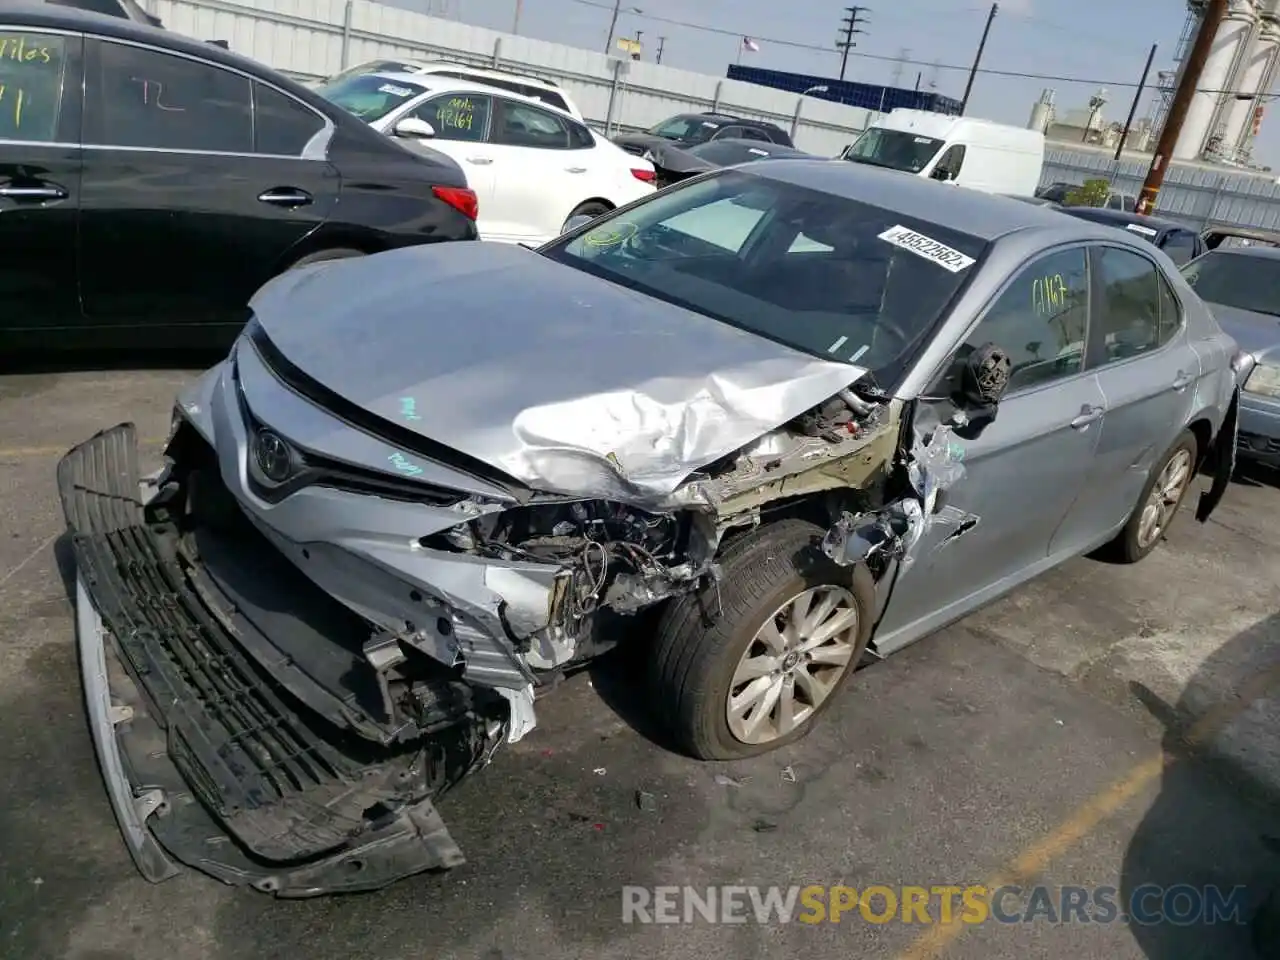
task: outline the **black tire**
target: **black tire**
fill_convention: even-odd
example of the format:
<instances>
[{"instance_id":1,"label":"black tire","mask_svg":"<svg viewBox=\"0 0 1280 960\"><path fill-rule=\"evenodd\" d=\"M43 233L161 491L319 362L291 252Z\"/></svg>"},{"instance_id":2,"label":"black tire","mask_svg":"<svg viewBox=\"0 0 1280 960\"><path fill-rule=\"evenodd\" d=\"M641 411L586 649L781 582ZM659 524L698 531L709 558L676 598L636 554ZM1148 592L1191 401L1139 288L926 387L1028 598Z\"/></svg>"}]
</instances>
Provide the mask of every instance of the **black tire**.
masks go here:
<instances>
[{"instance_id":1,"label":"black tire","mask_svg":"<svg viewBox=\"0 0 1280 960\"><path fill-rule=\"evenodd\" d=\"M763 754L805 736L838 695L839 688L856 668L871 635L875 585L865 565L845 569L832 563L817 548L825 531L813 524L789 518L745 535L728 546L720 559L722 574L718 595L714 586L674 601L664 612L658 626L652 668L653 700L678 744L693 757L706 760L727 760ZM730 732L726 710L733 674L763 622L789 599L809 588L827 585L840 586L851 592L858 614L855 650L830 693L795 730L763 743L745 743Z\"/></svg>"},{"instance_id":2,"label":"black tire","mask_svg":"<svg viewBox=\"0 0 1280 960\"><path fill-rule=\"evenodd\" d=\"M365 256L365 253L359 250L348 248L336 248L315 252L300 258L287 269L292 270L318 263Z\"/></svg>"},{"instance_id":3,"label":"black tire","mask_svg":"<svg viewBox=\"0 0 1280 960\"><path fill-rule=\"evenodd\" d=\"M1111 561L1126 564L1136 563L1148 556L1166 536L1194 479L1198 459L1198 442L1191 430L1184 430L1166 453L1155 465L1127 523L1117 536L1099 551L1100 556ZM1191 473L1160 535L1144 545L1140 541L1139 531L1144 508L1165 467L1184 449L1191 455Z\"/></svg>"},{"instance_id":4,"label":"black tire","mask_svg":"<svg viewBox=\"0 0 1280 960\"><path fill-rule=\"evenodd\" d=\"M589 216L593 218L601 216L609 212L613 209L609 204L598 201L590 201L581 204L573 210L565 220L565 226L567 226L568 222L575 217L582 216Z\"/></svg>"}]
</instances>

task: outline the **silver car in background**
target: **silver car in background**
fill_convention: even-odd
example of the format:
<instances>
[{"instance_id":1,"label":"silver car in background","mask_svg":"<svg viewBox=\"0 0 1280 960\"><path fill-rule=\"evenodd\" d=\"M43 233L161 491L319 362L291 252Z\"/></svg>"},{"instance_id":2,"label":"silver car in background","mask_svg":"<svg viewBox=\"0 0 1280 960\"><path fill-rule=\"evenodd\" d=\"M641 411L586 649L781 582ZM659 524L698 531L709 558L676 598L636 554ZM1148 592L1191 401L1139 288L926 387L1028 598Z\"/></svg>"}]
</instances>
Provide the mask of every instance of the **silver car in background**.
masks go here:
<instances>
[{"instance_id":1,"label":"silver car in background","mask_svg":"<svg viewBox=\"0 0 1280 960\"><path fill-rule=\"evenodd\" d=\"M1105 548L1122 561L1139 561L1159 544L1202 463L1215 469L1197 514L1205 520L1228 483L1235 443L1235 346L1165 257L1139 238L1033 206L849 163L779 159L709 172L592 221L536 251L498 244L440 244L295 270L264 286L252 302L254 317L228 358L181 394L162 472L144 481L132 425L112 427L68 453L57 476L77 562L78 631L94 737L117 817L141 870L160 880L185 863L225 880L290 897L379 887L407 874L463 862L436 805L454 783L537 726L536 697L622 639L645 644L647 695L677 744L697 758L728 759L770 751L805 735L867 652L884 657L1072 557ZM660 608L653 638L620 626L644 609Z\"/></svg>"},{"instance_id":2,"label":"silver car in background","mask_svg":"<svg viewBox=\"0 0 1280 960\"><path fill-rule=\"evenodd\" d=\"M1239 457L1272 466L1280 466L1280 247L1268 245L1222 245L1188 264L1182 271L1188 283L1209 306L1222 327L1235 339L1253 367L1246 371L1239 407Z\"/></svg>"}]
</instances>

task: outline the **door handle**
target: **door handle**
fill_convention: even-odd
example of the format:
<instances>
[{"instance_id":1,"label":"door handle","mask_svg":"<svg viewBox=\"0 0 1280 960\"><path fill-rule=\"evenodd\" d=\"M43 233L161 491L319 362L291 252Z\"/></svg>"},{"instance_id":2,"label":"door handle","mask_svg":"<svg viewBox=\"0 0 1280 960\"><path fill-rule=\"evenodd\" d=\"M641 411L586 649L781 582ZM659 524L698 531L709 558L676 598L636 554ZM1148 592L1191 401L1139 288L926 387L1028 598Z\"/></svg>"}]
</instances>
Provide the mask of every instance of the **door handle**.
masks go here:
<instances>
[{"instance_id":1,"label":"door handle","mask_svg":"<svg viewBox=\"0 0 1280 960\"><path fill-rule=\"evenodd\" d=\"M17 186L10 184L0 186L0 197L21 201L40 201L66 199L69 195L67 190L55 184L48 184L40 186Z\"/></svg>"},{"instance_id":2,"label":"door handle","mask_svg":"<svg viewBox=\"0 0 1280 960\"><path fill-rule=\"evenodd\" d=\"M567 172L573 174L579 174L587 172L587 168L581 167L569 167L565 168Z\"/></svg>"},{"instance_id":3,"label":"door handle","mask_svg":"<svg viewBox=\"0 0 1280 960\"><path fill-rule=\"evenodd\" d=\"M1180 392L1184 390L1193 382L1194 378L1186 374L1182 371L1179 371L1177 377L1172 385L1172 390L1176 392Z\"/></svg>"},{"instance_id":4,"label":"door handle","mask_svg":"<svg viewBox=\"0 0 1280 960\"><path fill-rule=\"evenodd\" d=\"M493 163L492 159L488 157L467 157L467 162L478 165L489 165Z\"/></svg>"},{"instance_id":5,"label":"door handle","mask_svg":"<svg viewBox=\"0 0 1280 960\"><path fill-rule=\"evenodd\" d=\"M284 207L295 207L308 205L314 201L311 194L303 190L295 188L273 188L260 194L257 199L261 202Z\"/></svg>"},{"instance_id":6,"label":"door handle","mask_svg":"<svg viewBox=\"0 0 1280 960\"><path fill-rule=\"evenodd\" d=\"M1086 404L1082 406L1080 413L1069 423L1073 429L1081 430L1096 422L1102 418L1105 412L1105 408L1098 406L1091 406Z\"/></svg>"}]
</instances>

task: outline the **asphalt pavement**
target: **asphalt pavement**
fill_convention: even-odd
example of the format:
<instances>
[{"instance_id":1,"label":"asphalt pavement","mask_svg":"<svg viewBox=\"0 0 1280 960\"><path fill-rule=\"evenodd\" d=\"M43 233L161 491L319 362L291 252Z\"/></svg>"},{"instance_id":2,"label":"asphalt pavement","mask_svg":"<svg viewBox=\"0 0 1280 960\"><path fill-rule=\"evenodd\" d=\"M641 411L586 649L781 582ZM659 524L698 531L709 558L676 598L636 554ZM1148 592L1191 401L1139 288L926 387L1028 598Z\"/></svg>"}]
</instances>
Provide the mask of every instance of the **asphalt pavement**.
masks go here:
<instances>
[{"instance_id":1,"label":"asphalt pavement","mask_svg":"<svg viewBox=\"0 0 1280 960\"><path fill-rule=\"evenodd\" d=\"M1269 475L1237 482L1207 526L1184 513L1164 547L1136 568L1077 560L963 622L860 672L814 734L789 748L740 764L702 764L680 757L649 736L648 710L629 683L642 650L606 660L539 704L540 727L447 797L441 810L470 862L449 875L412 878L373 895L288 902L229 888L194 872L154 887L138 878L117 833L97 769L82 709L53 470L60 453L97 430L130 418L152 442L164 437L172 394L191 371L59 372L0 379L0 957L69 960L352 960L611 958L869 957L1112 960L1250 957L1243 924L1080 922L951 923L872 922L855 909L836 923L632 923L623 923L623 887L738 886L1018 886L1025 895L1006 900L1006 915L1028 911L1032 886L1113 888L1123 904L1146 885L1235 888L1249 907L1280 879L1277 743L1280 739L1280 488Z\"/></svg>"}]
</instances>

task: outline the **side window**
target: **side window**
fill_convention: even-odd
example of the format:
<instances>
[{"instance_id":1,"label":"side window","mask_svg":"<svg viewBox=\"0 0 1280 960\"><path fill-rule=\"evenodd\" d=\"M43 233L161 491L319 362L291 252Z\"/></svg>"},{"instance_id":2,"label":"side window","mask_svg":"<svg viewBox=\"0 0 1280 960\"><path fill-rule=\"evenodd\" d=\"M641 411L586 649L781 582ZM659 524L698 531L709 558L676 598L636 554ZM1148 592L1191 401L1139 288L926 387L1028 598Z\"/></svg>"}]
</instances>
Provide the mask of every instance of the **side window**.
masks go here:
<instances>
[{"instance_id":1,"label":"side window","mask_svg":"<svg viewBox=\"0 0 1280 960\"><path fill-rule=\"evenodd\" d=\"M491 110L492 102L490 97L465 94L450 94L428 100L410 114L431 124L439 139L461 141L480 141L484 139Z\"/></svg>"},{"instance_id":2,"label":"side window","mask_svg":"<svg viewBox=\"0 0 1280 960\"><path fill-rule=\"evenodd\" d=\"M755 128L747 127L743 127L741 136L745 139L766 142L773 142L763 132Z\"/></svg>"},{"instance_id":3,"label":"side window","mask_svg":"<svg viewBox=\"0 0 1280 960\"><path fill-rule=\"evenodd\" d=\"M57 139L64 78L68 61L67 37L25 32L14 33L2 32L0 36L0 139L51 142Z\"/></svg>"},{"instance_id":4,"label":"side window","mask_svg":"<svg viewBox=\"0 0 1280 960\"><path fill-rule=\"evenodd\" d=\"M956 144L948 149L938 162L935 168L935 178L951 180L959 176L965 159L966 149L964 145ZM941 175L945 173L945 178Z\"/></svg>"},{"instance_id":5,"label":"side window","mask_svg":"<svg viewBox=\"0 0 1280 960\"><path fill-rule=\"evenodd\" d=\"M1159 280L1159 344L1163 345L1173 339L1182 326L1183 318L1181 304L1168 282L1161 276Z\"/></svg>"},{"instance_id":6,"label":"side window","mask_svg":"<svg viewBox=\"0 0 1280 960\"><path fill-rule=\"evenodd\" d=\"M1112 247L1104 247L1099 250L1097 283L1101 291L1102 313L1095 324L1091 340L1091 359L1098 365L1124 361L1149 351L1159 346L1161 327L1160 316L1161 280L1154 262L1133 252Z\"/></svg>"},{"instance_id":7,"label":"side window","mask_svg":"<svg viewBox=\"0 0 1280 960\"><path fill-rule=\"evenodd\" d=\"M271 87L254 82L255 107L254 118L254 153L288 156L300 156L309 141L324 127L324 120L318 114L292 98Z\"/></svg>"},{"instance_id":8,"label":"side window","mask_svg":"<svg viewBox=\"0 0 1280 960\"><path fill-rule=\"evenodd\" d=\"M498 100L494 127L490 142L497 144L547 149L567 149L569 145L569 125L567 121L542 109L508 100Z\"/></svg>"},{"instance_id":9,"label":"side window","mask_svg":"<svg viewBox=\"0 0 1280 960\"><path fill-rule=\"evenodd\" d=\"M1168 234L1163 245L1163 250L1175 264L1181 266L1194 258L1196 251L1196 240L1195 235L1187 231L1173 231Z\"/></svg>"},{"instance_id":10,"label":"side window","mask_svg":"<svg viewBox=\"0 0 1280 960\"><path fill-rule=\"evenodd\" d=\"M1037 386L1076 374L1083 369L1089 310L1089 290L1087 260L1084 248L1076 248L1045 256L1022 269L987 312L961 349L962 355L987 343L995 343L1011 357L1012 367L1009 391Z\"/></svg>"},{"instance_id":11,"label":"side window","mask_svg":"<svg viewBox=\"0 0 1280 960\"><path fill-rule=\"evenodd\" d=\"M569 131L569 145L571 149L590 149L595 147L596 143L593 135L587 127L581 124L571 122L567 123Z\"/></svg>"},{"instance_id":12,"label":"side window","mask_svg":"<svg viewBox=\"0 0 1280 960\"><path fill-rule=\"evenodd\" d=\"M244 153L254 149L250 79L207 63L138 47L103 41L100 46L99 122L101 142L115 146Z\"/></svg>"},{"instance_id":13,"label":"side window","mask_svg":"<svg viewBox=\"0 0 1280 960\"><path fill-rule=\"evenodd\" d=\"M744 132L743 128L739 126L727 126L720 129L713 135L712 139L738 139L742 137Z\"/></svg>"}]
</instances>

